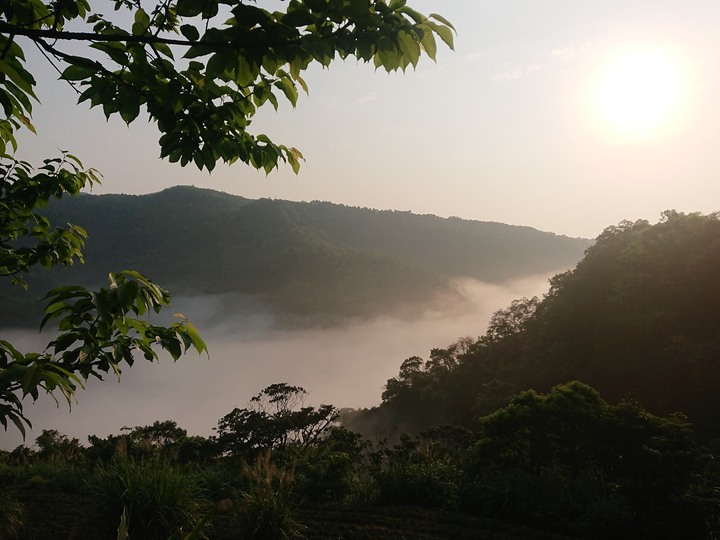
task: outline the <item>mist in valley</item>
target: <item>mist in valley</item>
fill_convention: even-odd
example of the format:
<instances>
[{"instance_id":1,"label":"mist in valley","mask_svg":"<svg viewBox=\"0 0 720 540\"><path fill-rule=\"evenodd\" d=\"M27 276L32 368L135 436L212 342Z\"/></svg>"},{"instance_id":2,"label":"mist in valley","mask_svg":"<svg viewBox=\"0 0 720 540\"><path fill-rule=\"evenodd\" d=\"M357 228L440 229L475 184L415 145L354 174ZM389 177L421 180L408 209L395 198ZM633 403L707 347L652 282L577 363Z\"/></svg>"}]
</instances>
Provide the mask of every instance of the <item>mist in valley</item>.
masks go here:
<instances>
[{"instance_id":1,"label":"mist in valley","mask_svg":"<svg viewBox=\"0 0 720 540\"><path fill-rule=\"evenodd\" d=\"M446 346L461 337L482 335L492 314L517 298L545 294L550 274L495 285L468 279L457 279L454 285L469 302L432 305L401 316L383 316L372 319L348 321L334 326L291 328L279 325L273 315L253 305L240 315L228 315L224 310L228 299L221 297L174 298L170 312L181 312L193 321L208 344L210 358L190 352L175 363L165 355L158 364L139 359L132 368L125 368L120 382L110 373L103 381L89 380L69 411L61 395L59 406L50 396L44 395L35 403L28 399L24 402L26 416L33 422L24 444L31 445L43 429L55 429L85 444L90 433L101 436L120 432L122 428L152 424L155 420L174 420L191 434L210 436L218 420L234 408L247 406L249 399L271 383L283 382L304 387L309 393L308 404L330 403L338 407L360 408L378 405L386 379L396 375L403 360L414 355L427 358L432 348ZM3 330L1 335L22 351L41 350L53 336L49 333L40 334L30 330ZM0 449L11 449L23 443L21 435L12 427L0 434Z\"/></svg>"}]
</instances>

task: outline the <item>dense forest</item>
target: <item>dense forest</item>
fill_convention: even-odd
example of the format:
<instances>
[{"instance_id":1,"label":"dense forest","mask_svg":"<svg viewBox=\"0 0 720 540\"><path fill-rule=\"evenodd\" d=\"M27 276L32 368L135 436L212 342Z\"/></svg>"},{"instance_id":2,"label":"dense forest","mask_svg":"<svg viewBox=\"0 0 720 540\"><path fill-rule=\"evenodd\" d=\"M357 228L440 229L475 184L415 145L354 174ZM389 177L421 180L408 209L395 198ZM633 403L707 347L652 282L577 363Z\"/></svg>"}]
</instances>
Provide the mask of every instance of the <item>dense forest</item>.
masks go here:
<instances>
[{"instance_id":1,"label":"dense forest","mask_svg":"<svg viewBox=\"0 0 720 540\"><path fill-rule=\"evenodd\" d=\"M428 360L415 357L405 360L397 377L388 382L381 407L357 414L357 425L371 431L391 432L400 427L416 432L434 423L449 423L475 428L479 417L506 403L510 396L523 389L547 391L555 385L577 379L591 385L612 402L630 398L655 413L666 414L680 411L687 415L707 441L720 438L720 422L716 414L720 397L720 320L717 315L720 304L720 286L717 277L720 266L720 221L718 215L682 214L670 211L654 226L645 221L627 222L606 229L575 269L555 276L544 298L519 299L493 316L486 334L478 339L462 339L448 347L433 349Z\"/></svg>"},{"instance_id":2,"label":"dense forest","mask_svg":"<svg viewBox=\"0 0 720 540\"><path fill-rule=\"evenodd\" d=\"M210 190L187 187L174 187L153 195L84 195L53 203L43 211L53 224L73 223L86 229L90 236L85 248L85 264L49 271L39 270L30 275L28 294L3 282L0 289L0 325L37 325L42 308L35 301L50 288L64 284L106 285L107 271L139 270L177 295L222 295L225 310L256 305L270 310L286 322L310 321L331 322L347 316L370 316L404 311L439 300L456 305L464 300L453 285L452 278L467 277L494 283L555 271L575 265L590 242L542 232L526 227L416 215L406 212L368 210L321 202L301 203L265 199L251 200Z\"/></svg>"},{"instance_id":3,"label":"dense forest","mask_svg":"<svg viewBox=\"0 0 720 540\"><path fill-rule=\"evenodd\" d=\"M403 361L397 376L387 381L380 406L369 410L343 410L333 405L307 406L305 389L284 383L274 384L218 420L212 437L192 436L171 421L127 428L121 434L89 438L87 446L54 431L44 431L33 446L0 453L1 498L0 529L9 538L107 538L126 531L130 538L200 537L221 538L536 538L713 539L720 535L720 470L717 463L720 429L717 418L720 288L715 280L720 268L720 215L665 213L660 223L626 222L606 229L573 270L557 275L544 298L520 299L494 314L484 335L432 350L428 361L415 356ZM50 512L41 510L51 499L71 502Z\"/></svg>"}]
</instances>

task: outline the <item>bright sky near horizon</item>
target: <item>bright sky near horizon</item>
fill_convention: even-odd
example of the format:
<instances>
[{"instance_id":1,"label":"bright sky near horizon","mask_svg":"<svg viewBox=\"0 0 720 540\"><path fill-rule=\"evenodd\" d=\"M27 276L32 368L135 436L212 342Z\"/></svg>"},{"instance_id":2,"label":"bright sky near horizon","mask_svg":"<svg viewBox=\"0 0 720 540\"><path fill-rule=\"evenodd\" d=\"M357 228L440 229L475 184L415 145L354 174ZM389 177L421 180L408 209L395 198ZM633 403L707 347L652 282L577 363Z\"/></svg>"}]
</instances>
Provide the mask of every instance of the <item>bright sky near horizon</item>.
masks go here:
<instances>
[{"instance_id":1,"label":"bright sky near horizon","mask_svg":"<svg viewBox=\"0 0 720 540\"><path fill-rule=\"evenodd\" d=\"M483 0L407 1L422 13L439 12L457 27L455 52L440 47L437 64L424 57L416 71L390 75L354 61L336 62L327 70L312 68L305 76L311 95L301 97L295 110L285 103L278 112L263 110L253 122L253 133L267 133L276 142L298 147L307 159L298 177L287 166L267 177L243 165L219 166L212 174L160 161L156 127L139 119L128 128L118 117L106 122L101 110L76 105L74 92L32 54L30 68L38 77L41 106L36 106L34 120L39 136L22 135L20 157L35 160L57 154L57 149L67 149L104 174L104 183L94 193L151 193L177 184L190 184L253 198L268 197L293 200L319 200L382 209L393 209L523 225L572 236L593 237L622 219L656 221L663 210L712 212L720 210L720 49L720 3L713 1L636 0L595 2L518 0L501 2Z\"/></svg>"}]
</instances>

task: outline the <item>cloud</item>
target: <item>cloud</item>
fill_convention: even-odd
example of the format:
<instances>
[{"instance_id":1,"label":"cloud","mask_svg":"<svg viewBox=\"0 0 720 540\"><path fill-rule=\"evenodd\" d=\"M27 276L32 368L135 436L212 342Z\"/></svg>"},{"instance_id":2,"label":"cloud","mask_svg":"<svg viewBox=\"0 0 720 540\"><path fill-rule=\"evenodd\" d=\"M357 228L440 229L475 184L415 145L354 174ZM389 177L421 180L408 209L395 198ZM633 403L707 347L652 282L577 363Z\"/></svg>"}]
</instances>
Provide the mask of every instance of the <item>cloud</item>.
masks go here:
<instances>
[{"instance_id":1,"label":"cloud","mask_svg":"<svg viewBox=\"0 0 720 540\"><path fill-rule=\"evenodd\" d=\"M499 82L517 80L529 74L541 71L546 67L542 64L534 64L499 73L493 76L493 80Z\"/></svg>"},{"instance_id":2,"label":"cloud","mask_svg":"<svg viewBox=\"0 0 720 540\"><path fill-rule=\"evenodd\" d=\"M564 61L569 61L584 56L587 52L589 48L588 44L582 43L584 44L574 44L561 48L554 49L550 51L550 55L554 58Z\"/></svg>"},{"instance_id":3,"label":"cloud","mask_svg":"<svg viewBox=\"0 0 720 540\"><path fill-rule=\"evenodd\" d=\"M477 52L470 53L465 55L464 58L467 60L472 62L477 61L481 59L486 58L487 54L485 52L481 51L477 51Z\"/></svg>"},{"instance_id":4,"label":"cloud","mask_svg":"<svg viewBox=\"0 0 720 540\"><path fill-rule=\"evenodd\" d=\"M361 104L371 103L377 100L377 93L375 92L370 92L361 97L356 101Z\"/></svg>"}]
</instances>

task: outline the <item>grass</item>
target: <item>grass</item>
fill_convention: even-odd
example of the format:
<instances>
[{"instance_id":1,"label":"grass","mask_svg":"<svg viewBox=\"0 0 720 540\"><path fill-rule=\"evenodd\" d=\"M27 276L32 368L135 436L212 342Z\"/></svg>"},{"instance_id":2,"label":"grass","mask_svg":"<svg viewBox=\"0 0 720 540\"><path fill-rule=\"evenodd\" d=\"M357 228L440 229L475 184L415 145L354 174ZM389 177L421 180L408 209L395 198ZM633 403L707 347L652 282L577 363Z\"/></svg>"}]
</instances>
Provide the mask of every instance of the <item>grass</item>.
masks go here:
<instances>
[{"instance_id":1,"label":"grass","mask_svg":"<svg viewBox=\"0 0 720 540\"><path fill-rule=\"evenodd\" d=\"M305 525L303 535L308 540L540 540L568 540L562 536L492 520L477 518L453 512L406 506L382 506L350 507L324 504L320 505L301 505L296 514L297 520ZM51 491L33 489L19 494L26 509L25 515L27 519L21 540L106 540L110 537L93 528L94 519L91 514L94 498L89 492L64 496ZM244 537L235 519L230 516L221 516L207 536L211 540L236 540Z\"/></svg>"},{"instance_id":2,"label":"grass","mask_svg":"<svg viewBox=\"0 0 720 540\"><path fill-rule=\"evenodd\" d=\"M168 538L179 531L190 532L208 509L207 501L194 476L181 468L159 460L140 462L124 457L116 457L111 464L101 466L97 472L94 490L101 502L103 513L103 527L109 531L116 531L123 512L127 511L130 535L133 540L154 540Z\"/></svg>"},{"instance_id":3,"label":"grass","mask_svg":"<svg viewBox=\"0 0 720 540\"><path fill-rule=\"evenodd\" d=\"M292 498L292 472L275 469L270 463L261 460L244 472L243 493L235 499L235 512L218 511L214 518L214 527L205 532L209 540L234 540L253 537L266 539L300 537L311 540L561 540L565 537L496 520L473 517L456 512L412 506L324 504L299 503ZM102 500L89 484L79 490L75 480L49 481L43 482L26 477L13 483L16 496L13 500L22 505L23 527L18 540L105 540L115 537L124 504L131 508L130 526L142 520L144 528L129 537L165 539L182 527L189 533L189 524L215 506L192 488L193 479L184 470L156 463L150 465L125 461L104 469L105 485ZM115 499L113 510L107 514L106 498ZM0 530L0 539L13 539L11 534ZM195 517L187 521L188 503ZM174 507L170 515L179 515L179 521L173 521L167 512ZM156 526L162 520L164 528L149 529ZM224 490L232 489L223 483Z\"/></svg>"}]
</instances>

